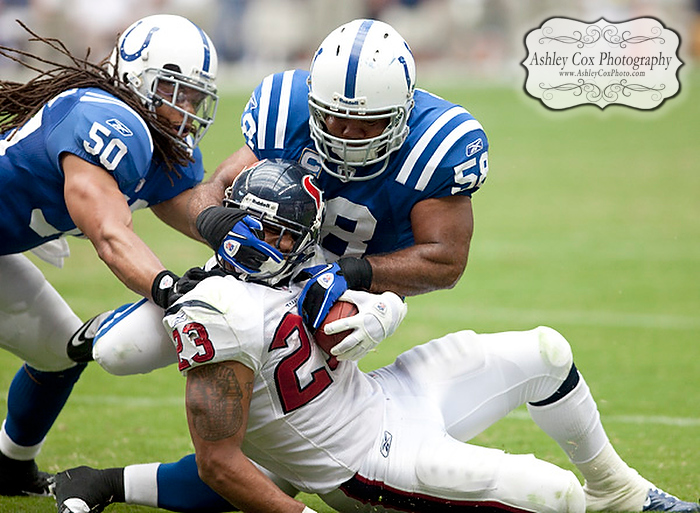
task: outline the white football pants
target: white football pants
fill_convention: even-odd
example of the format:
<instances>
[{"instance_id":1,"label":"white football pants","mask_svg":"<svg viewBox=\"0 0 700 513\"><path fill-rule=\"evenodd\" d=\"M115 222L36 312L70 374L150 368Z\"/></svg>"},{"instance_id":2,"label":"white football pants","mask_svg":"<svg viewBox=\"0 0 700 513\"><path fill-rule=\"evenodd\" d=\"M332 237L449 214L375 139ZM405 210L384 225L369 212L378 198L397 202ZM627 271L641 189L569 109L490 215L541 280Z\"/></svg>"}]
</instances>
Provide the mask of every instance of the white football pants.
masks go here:
<instances>
[{"instance_id":1,"label":"white football pants","mask_svg":"<svg viewBox=\"0 0 700 513\"><path fill-rule=\"evenodd\" d=\"M150 301L144 299L118 310L112 318L103 323L97 334L93 348L93 359L109 373L117 375L143 374L177 362L177 356L174 345L162 323L164 313L162 309Z\"/></svg>"},{"instance_id":2,"label":"white football pants","mask_svg":"<svg viewBox=\"0 0 700 513\"><path fill-rule=\"evenodd\" d=\"M81 326L82 322L58 293L49 283L39 269L23 254L0 255L0 346L10 351L36 369L43 371L61 371L76 365L66 354L66 348L71 335Z\"/></svg>"},{"instance_id":3,"label":"white football pants","mask_svg":"<svg viewBox=\"0 0 700 513\"><path fill-rule=\"evenodd\" d=\"M583 489L573 473L529 455L512 455L498 449L480 447L466 442L522 404L544 400L558 389L569 373L573 361L569 344L560 334L549 328L542 327L529 331L478 335L470 331L454 333L404 352L393 364L370 373L381 385L386 395L386 410L382 434L354 478L336 490L321 497L340 512L358 511L373 512L396 511L383 505L390 498L399 501L401 511L430 510L446 506L469 508L475 506L510 511L582 513L586 508ZM353 496L372 501L372 505L356 501ZM580 414L587 417L598 412L585 410Z\"/></svg>"}]
</instances>

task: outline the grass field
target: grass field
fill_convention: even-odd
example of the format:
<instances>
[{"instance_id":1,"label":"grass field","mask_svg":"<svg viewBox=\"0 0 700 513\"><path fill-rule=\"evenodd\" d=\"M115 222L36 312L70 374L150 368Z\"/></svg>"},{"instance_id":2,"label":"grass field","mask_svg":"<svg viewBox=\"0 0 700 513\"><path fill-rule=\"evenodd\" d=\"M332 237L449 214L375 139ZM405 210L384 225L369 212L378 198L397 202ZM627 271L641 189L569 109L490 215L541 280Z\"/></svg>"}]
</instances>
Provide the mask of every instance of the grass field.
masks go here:
<instances>
[{"instance_id":1,"label":"grass field","mask_svg":"<svg viewBox=\"0 0 700 513\"><path fill-rule=\"evenodd\" d=\"M682 93L656 111L646 112L620 107L584 107L562 112L550 112L516 87L432 87L433 91L464 105L484 124L490 139L490 175L484 187L474 198L476 228L467 272L455 289L410 299L408 317L395 336L361 362L366 370L391 362L400 351L450 331L468 328L483 332L527 329L543 323L557 328L571 341L578 366L592 388L611 439L624 458L652 482L689 500L700 495L700 371L700 147L697 134L700 116L700 75L682 69ZM93 364L86 371L46 443L38 461L43 470L56 471L81 464L104 467L151 461L172 461L191 451L183 404L184 380L173 367L137 377L112 377ZM72 240L72 256L62 271L40 264L48 278L82 318L134 299L97 259L89 242ZM516 412L478 437L475 442L515 452L529 452L571 469L559 448L530 421L524 410ZM208 257L209 251L160 225L150 213L136 214L136 229L170 268L180 273ZM217 123L202 144L209 170L242 143L237 120L248 95L228 95L220 106ZM0 512L54 512L56 507L51 499L0 498ZM6 390L20 361L0 351L0 411L5 409ZM109 512L146 512L152 509L116 504ZM311 495L302 498L320 512L332 511Z\"/></svg>"}]
</instances>

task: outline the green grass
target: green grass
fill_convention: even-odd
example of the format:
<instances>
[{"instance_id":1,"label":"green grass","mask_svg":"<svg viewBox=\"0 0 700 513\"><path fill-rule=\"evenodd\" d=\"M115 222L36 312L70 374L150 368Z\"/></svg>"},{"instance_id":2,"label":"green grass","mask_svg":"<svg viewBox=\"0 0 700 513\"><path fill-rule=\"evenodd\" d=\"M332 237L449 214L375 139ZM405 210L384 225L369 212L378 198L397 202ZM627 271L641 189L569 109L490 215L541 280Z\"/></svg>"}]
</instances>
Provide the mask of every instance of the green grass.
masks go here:
<instances>
[{"instance_id":1,"label":"green grass","mask_svg":"<svg viewBox=\"0 0 700 513\"><path fill-rule=\"evenodd\" d=\"M682 72L683 92L653 113L618 107L583 107L563 112L550 112L519 89L438 87L432 90L467 107L485 126L491 142L490 178L474 198L476 226L468 268L457 288L409 299L409 315L397 334L361 363L365 371L390 362L402 350L450 331L468 328L484 332L531 328L542 323L557 328L572 342L577 362L594 392L608 433L624 458L651 481L690 500L698 497L700 404L700 181L697 130L700 117L700 75ZM113 377L91 364L49 436L38 462L44 470L55 471L81 464L105 467L152 461L172 461L191 451L182 402L184 380L173 367L144 376ZM83 318L134 298L97 259L89 242L72 240L73 255L62 271L40 264L48 278ZM474 442L518 452L530 452L571 469L559 448L519 411L481 434ZM160 224L149 212L136 214L136 229L171 269L180 272L205 260L210 252ZM237 121L248 94L224 98L216 125L202 143L209 170L242 143ZM52 500L0 498L0 512L54 512ZM5 408L6 389L20 362L6 352L0 352L0 410ZM148 508L116 505L109 512L147 512ZM331 511L312 496L303 499L320 512Z\"/></svg>"}]
</instances>

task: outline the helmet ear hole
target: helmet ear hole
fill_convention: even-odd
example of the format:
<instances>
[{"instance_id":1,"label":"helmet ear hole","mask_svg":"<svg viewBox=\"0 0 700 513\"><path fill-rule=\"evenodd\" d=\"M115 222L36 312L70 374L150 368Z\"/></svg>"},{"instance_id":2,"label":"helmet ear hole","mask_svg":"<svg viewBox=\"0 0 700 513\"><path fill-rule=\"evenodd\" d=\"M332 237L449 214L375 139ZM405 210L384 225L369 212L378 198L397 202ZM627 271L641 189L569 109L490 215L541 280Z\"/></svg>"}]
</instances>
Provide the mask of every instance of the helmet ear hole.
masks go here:
<instances>
[{"instance_id":1,"label":"helmet ear hole","mask_svg":"<svg viewBox=\"0 0 700 513\"><path fill-rule=\"evenodd\" d=\"M164 69L172 71L179 73L183 73L179 65L172 63L168 63L163 65L163 69Z\"/></svg>"}]
</instances>

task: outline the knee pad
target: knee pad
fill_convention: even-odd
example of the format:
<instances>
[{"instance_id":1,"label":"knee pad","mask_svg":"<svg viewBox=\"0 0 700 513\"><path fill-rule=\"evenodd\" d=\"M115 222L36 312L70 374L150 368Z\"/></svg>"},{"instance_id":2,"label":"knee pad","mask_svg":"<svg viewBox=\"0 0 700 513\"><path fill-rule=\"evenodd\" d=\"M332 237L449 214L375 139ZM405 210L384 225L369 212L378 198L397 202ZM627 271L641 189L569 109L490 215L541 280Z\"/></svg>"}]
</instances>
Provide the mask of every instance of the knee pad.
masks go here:
<instances>
[{"instance_id":1,"label":"knee pad","mask_svg":"<svg viewBox=\"0 0 700 513\"><path fill-rule=\"evenodd\" d=\"M131 305L126 305L117 311L113 317L102 325L95 339L92 354L95 361L109 373L116 375L144 374L176 362L177 356L174 346L161 322L164 311L151 302L143 300Z\"/></svg>"},{"instance_id":2,"label":"knee pad","mask_svg":"<svg viewBox=\"0 0 700 513\"><path fill-rule=\"evenodd\" d=\"M533 330L538 334L540 354L545 362L555 371L555 374L560 375L564 379L573 365L573 357L572 350L569 343L560 333L553 329L545 326L541 326Z\"/></svg>"}]
</instances>

